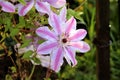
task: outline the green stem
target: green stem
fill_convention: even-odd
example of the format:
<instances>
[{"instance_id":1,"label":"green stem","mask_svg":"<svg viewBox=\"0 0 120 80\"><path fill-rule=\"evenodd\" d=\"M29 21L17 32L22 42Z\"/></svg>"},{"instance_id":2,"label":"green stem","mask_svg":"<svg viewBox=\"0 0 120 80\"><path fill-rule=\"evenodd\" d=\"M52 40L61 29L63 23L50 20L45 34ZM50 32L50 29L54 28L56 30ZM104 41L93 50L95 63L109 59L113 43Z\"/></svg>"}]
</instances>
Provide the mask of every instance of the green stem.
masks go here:
<instances>
[{"instance_id":1,"label":"green stem","mask_svg":"<svg viewBox=\"0 0 120 80\"><path fill-rule=\"evenodd\" d=\"M33 65L32 70L30 74L28 79L31 80L31 78L33 74L35 69L35 65Z\"/></svg>"}]
</instances>

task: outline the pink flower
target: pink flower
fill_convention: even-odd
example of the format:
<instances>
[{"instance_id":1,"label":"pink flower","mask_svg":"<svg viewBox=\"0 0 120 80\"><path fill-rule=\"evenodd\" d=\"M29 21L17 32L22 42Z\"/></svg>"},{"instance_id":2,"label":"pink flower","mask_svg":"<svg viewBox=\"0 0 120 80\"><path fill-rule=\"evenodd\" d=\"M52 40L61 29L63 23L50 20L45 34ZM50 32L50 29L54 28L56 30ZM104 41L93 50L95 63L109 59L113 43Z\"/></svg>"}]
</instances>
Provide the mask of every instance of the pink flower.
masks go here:
<instances>
[{"instance_id":1,"label":"pink flower","mask_svg":"<svg viewBox=\"0 0 120 80\"><path fill-rule=\"evenodd\" d=\"M64 6L66 2L63 0L64 1L58 0L35 0L37 1L33 0L28 1L30 2L26 2L26 5L19 4L17 5L18 9L18 14L21 16L23 16L27 14L28 12L28 10L29 12L34 5L36 9L38 12L49 14L49 13L51 10L50 9L50 5L55 6L53 7L59 8L63 6L63 4Z\"/></svg>"},{"instance_id":2,"label":"pink flower","mask_svg":"<svg viewBox=\"0 0 120 80\"><path fill-rule=\"evenodd\" d=\"M8 1L0 0L0 6L2 6L2 10L6 12L15 12L15 6L9 2Z\"/></svg>"},{"instance_id":3,"label":"pink flower","mask_svg":"<svg viewBox=\"0 0 120 80\"><path fill-rule=\"evenodd\" d=\"M65 5L66 1L67 0L43 0L49 2L53 7L58 8L59 8Z\"/></svg>"},{"instance_id":4,"label":"pink flower","mask_svg":"<svg viewBox=\"0 0 120 80\"><path fill-rule=\"evenodd\" d=\"M36 31L37 35L45 39L46 39L46 41L38 46L37 51L37 52L39 55L44 54L42 55L49 54L50 54L51 60L50 68L55 71L57 72L59 71L61 66L63 63L63 58L64 56L68 63L68 64L74 66L78 63L77 62L75 58L76 54L75 55L76 50L81 52L83 53L89 51L90 49L89 45L86 42L82 41L81 41L86 35L87 34L86 30L82 29L80 29L76 30L76 21L74 17L71 17L67 22L64 17L65 17L66 12L66 8L64 7L60 13L60 15L57 15L53 13L52 14L49 18L49 21L48 19L50 26L54 29L50 30L47 26L39 27Z\"/></svg>"}]
</instances>

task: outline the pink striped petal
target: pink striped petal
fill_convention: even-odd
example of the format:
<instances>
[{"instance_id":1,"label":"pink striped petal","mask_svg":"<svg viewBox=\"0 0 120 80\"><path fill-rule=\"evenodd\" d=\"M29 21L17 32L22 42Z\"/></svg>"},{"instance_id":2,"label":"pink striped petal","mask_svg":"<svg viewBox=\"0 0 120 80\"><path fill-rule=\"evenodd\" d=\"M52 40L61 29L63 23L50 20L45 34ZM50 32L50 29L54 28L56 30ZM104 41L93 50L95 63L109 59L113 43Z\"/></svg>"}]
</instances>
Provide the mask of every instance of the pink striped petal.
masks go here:
<instances>
[{"instance_id":1,"label":"pink striped petal","mask_svg":"<svg viewBox=\"0 0 120 80\"><path fill-rule=\"evenodd\" d=\"M36 30L37 35L38 35L43 38L47 40L53 41L57 39L57 38L53 32L51 31L50 30L48 27L44 26L45 27L41 27Z\"/></svg>"},{"instance_id":2,"label":"pink striped petal","mask_svg":"<svg viewBox=\"0 0 120 80\"><path fill-rule=\"evenodd\" d=\"M59 71L61 66L63 63L63 52L62 47L58 47L60 48L55 49L51 55L51 69L52 69L56 72L58 72Z\"/></svg>"},{"instance_id":3,"label":"pink striped petal","mask_svg":"<svg viewBox=\"0 0 120 80\"><path fill-rule=\"evenodd\" d=\"M2 6L2 10L6 12L15 12L15 6L9 2L5 1L0 1L0 5Z\"/></svg>"},{"instance_id":4,"label":"pink striped petal","mask_svg":"<svg viewBox=\"0 0 120 80\"><path fill-rule=\"evenodd\" d=\"M50 5L46 2L42 2L39 0L37 0L35 5L35 9L36 8L38 12L45 13L47 13L49 16L50 10Z\"/></svg>"},{"instance_id":5,"label":"pink striped petal","mask_svg":"<svg viewBox=\"0 0 120 80\"><path fill-rule=\"evenodd\" d=\"M51 25L51 28L52 26L57 35L60 34L61 34L61 25L62 21L61 23L59 16L54 13L52 13L49 18L48 20L50 25Z\"/></svg>"},{"instance_id":6,"label":"pink striped petal","mask_svg":"<svg viewBox=\"0 0 120 80\"><path fill-rule=\"evenodd\" d=\"M50 66L50 56L47 56L37 55L38 59L40 59L41 63L42 66L45 67L49 68Z\"/></svg>"},{"instance_id":7,"label":"pink striped petal","mask_svg":"<svg viewBox=\"0 0 120 80\"><path fill-rule=\"evenodd\" d=\"M70 42L70 45L77 50L83 53L89 51L90 50L90 46L85 42L83 41L80 41L76 42Z\"/></svg>"},{"instance_id":8,"label":"pink striped petal","mask_svg":"<svg viewBox=\"0 0 120 80\"><path fill-rule=\"evenodd\" d=\"M66 22L66 18L67 10L65 5L60 12L60 15L59 16L63 22Z\"/></svg>"},{"instance_id":9,"label":"pink striped petal","mask_svg":"<svg viewBox=\"0 0 120 80\"><path fill-rule=\"evenodd\" d=\"M62 7L63 6L66 4L66 0L57 0L57 2L55 3L50 3L53 7L58 8Z\"/></svg>"},{"instance_id":10,"label":"pink striped petal","mask_svg":"<svg viewBox=\"0 0 120 80\"><path fill-rule=\"evenodd\" d=\"M75 58L75 54L76 54L74 50L70 47L66 47L65 49L65 53L67 57L66 58L67 61L71 60L70 61L72 62L72 66L74 66L78 63L77 62ZM69 61L68 63L71 65Z\"/></svg>"},{"instance_id":11,"label":"pink striped petal","mask_svg":"<svg viewBox=\"0 0 120 80\"><path fill-rule=\"evenodd\" d=\"M30 11L34 4L34 0L29 1L31 2L26 2L26 5L25 6L21 4L18 5L18 12L19 16L25 16L28 12L29 11Z\"/></svg>"},{"instance_id":12,"label":"pink striped petal","mask_svg":"<svg viewBox=\"0 0 120 80\"><path fill-rule=\"evenodd\" d=\"M84 38L85 38L86 34L87 34L86 30L82 29L77 29L79 30L73 30L71 31L69 39L73 41L74 41L78 40L76 41L81 40Z\"/></svg>"},{"instance_id":13,"label":"pink striped petal","mask_svg":"<svg viewBox=\"0 0 120 80\"><path fill-rule=\"evenodd\" d=\"M54 51L54 49L58 44L59 43L48 41L47 41L43 43L38 46L37 51L38 54L50 54L53 49Z\"/></svg>"},{"instance_id":14,"label":"pink striped petal","mask_svg":"<svg viewBox=\"0 0 120 80\"><path fill-rule=\"evenodd\" d=\"M66 23L66 31L65 32L69 34L70 33L72 29L76 30L76 21L74 17L71 17Z\"/></svg>"},{"instance_id":15,"label":"pink striped petal","mask_svg":"<svg viewBox=\"0 0 120 80\"><path fill-rule=\"evenodd\" d=\"M42 0L49 3L55 3L59 0Z\"/></svg>"}]
</instances>

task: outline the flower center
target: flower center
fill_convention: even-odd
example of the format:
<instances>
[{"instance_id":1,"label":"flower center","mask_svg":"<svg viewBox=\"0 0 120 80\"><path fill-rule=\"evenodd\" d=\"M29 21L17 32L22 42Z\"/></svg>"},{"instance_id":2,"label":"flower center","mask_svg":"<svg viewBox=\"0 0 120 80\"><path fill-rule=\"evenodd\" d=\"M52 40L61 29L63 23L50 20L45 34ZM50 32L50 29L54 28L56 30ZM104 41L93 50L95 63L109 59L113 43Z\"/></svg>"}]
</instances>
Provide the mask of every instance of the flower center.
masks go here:
<instances>
[{"instance_id":1,"label":"flower center","mask_svg":"<svg viewBox=\"0 0 120 80\"><path fill-rule=\"evenodd\" d=\"M66 37L65 39L64 37L62 40L63 43L66 43L67 41Z\"/></svg>"}]
</instances>

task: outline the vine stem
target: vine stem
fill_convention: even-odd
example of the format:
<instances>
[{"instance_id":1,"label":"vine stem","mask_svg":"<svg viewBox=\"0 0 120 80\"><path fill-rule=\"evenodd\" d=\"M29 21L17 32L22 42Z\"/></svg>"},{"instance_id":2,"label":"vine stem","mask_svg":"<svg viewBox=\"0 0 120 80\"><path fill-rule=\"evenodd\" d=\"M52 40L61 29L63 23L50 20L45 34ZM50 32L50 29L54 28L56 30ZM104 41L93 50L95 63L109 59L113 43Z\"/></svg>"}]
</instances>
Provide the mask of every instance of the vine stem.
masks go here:
<instances>
[{"instance_id":1,"label":"vine stem","mask_svg":"<svg viewBox=\"0 0 120 80\"><path fill-rule=\"evenodd\" d=\"M85 0L80 4L82 5L80 5L76 8L74 9L75 11L79 9L87 0Z\"/></svg>"},{"instance_id":2,"label":"vine stem","mask_svg":"<svg viewBox=\"0 0 120 80\"><path fill-rule=\"evenodd\" d=\"M35 65L33 65L32 70L28 78L30 80L31 80L31 78L33 74L35 69Z\"/></svg>"},{"instance_id":3,"label":"vine stem","mask_svg":"<svg viewBox=\"0 0 120 80\"><path fill-rule=\"evenodd\" d=\"M47 71L46 76L46 80L48 80L50 78L52 71L52 70L48 68Z\"/></svg>"}]
</instances>

